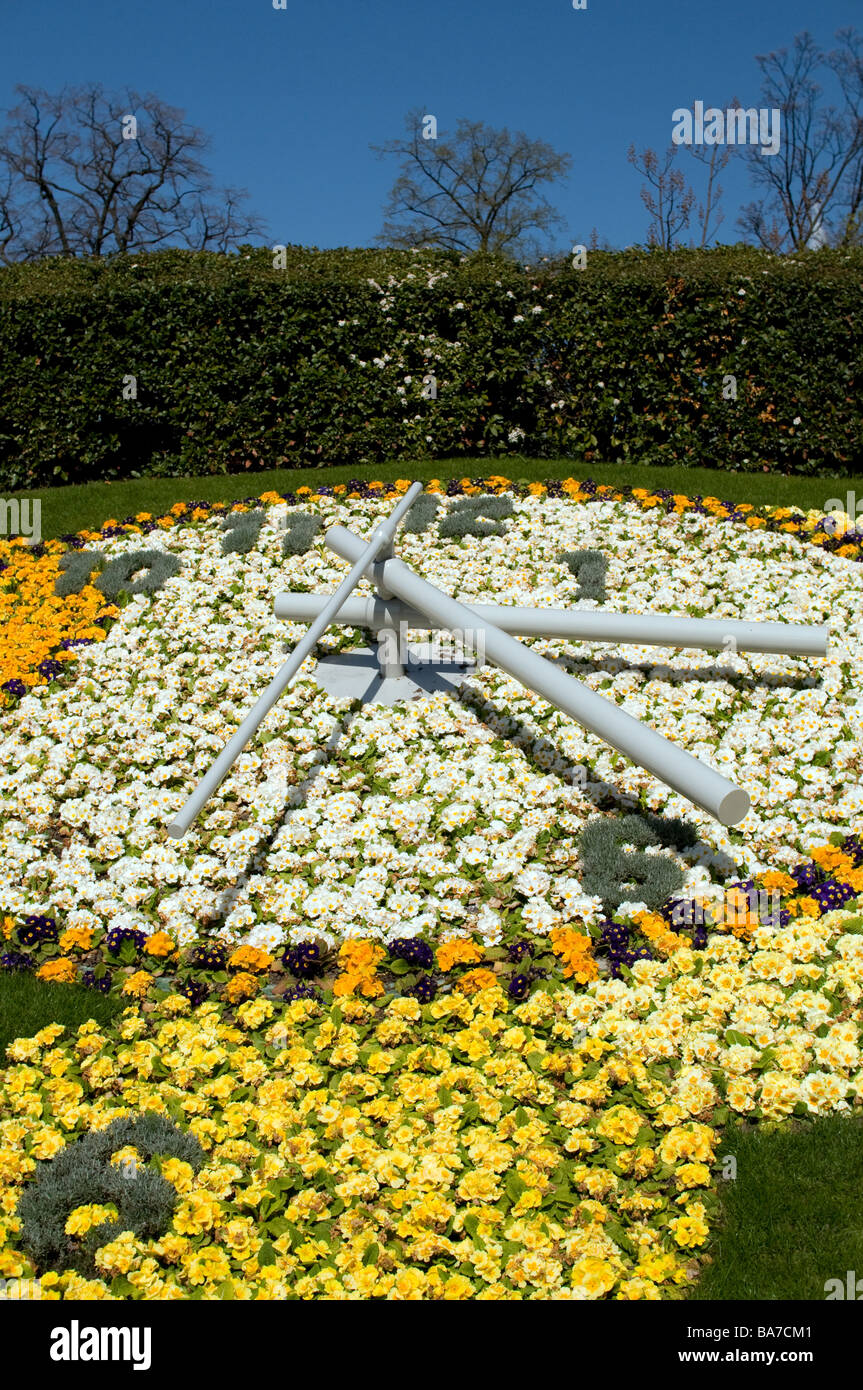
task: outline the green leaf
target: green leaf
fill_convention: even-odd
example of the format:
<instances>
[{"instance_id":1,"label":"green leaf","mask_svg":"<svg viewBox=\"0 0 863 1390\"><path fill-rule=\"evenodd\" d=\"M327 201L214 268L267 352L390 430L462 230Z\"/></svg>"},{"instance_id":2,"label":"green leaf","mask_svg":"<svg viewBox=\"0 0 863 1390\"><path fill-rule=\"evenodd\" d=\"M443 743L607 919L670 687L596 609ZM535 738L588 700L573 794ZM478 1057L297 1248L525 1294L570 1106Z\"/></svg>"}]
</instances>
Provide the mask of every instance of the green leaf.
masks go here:
<instances>
[{"instance_id":1,"label":"green leaf","mask_svg":"<svg viewBox=\"0 0 863 1390\"><path fill-rule=\"evenodd\" d=\"M367 1267L376 1264L380 1254L380 1248L377 1243L373 1242L366 1250L363 1256L362 1265Z\"/></svg>"},{"instance_id":2,"label":"green leaf","mask_svg":"<svg viewBox=\"0 0 863 1390\"><path fill-rule=\"evenodd\" d=\"M514 1204L518 1199L527 1188L527 1184L516 1171L512 1170L507 1173L504 1183L504 1187L507 1194Z\"/></svg>"}]
</instances>

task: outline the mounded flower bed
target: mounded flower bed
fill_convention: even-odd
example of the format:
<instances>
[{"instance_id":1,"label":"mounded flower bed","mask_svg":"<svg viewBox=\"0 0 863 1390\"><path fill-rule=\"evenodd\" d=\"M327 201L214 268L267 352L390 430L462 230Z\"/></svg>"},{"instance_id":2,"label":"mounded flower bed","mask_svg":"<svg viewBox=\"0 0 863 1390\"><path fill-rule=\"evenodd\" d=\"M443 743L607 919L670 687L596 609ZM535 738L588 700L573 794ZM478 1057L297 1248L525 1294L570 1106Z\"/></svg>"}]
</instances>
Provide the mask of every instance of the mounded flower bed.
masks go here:
<instances>
[{"instance_id":1,"label":"mounded flower bed","mask_svg":"<svg viewBox=\"0 0 863 1390\"><path fill-rule=\"evenodd\" d=\"M863 868L858 696L861 675L859 546L830 536L817 516L572 483L524 489L494 478L451 490L507 500L485 535L459 534L446 501L421 531L400 533L399 555L460 600L830 623L830 656L819 659L534 641L584 682L747 788L754 809L729 831L496 669L475 672L459 700L439 694L392 709L335 702L316 683L312 658L183 842L166 840L165 827L304 629L272 619L278 589L332 590L345 569L323 546L322 530L337 520L364 534L382 512L383 486L284 499L269 493L234 511L191 504L24 553L6 545L3 582L15 633L0 729L1 966L123 993L130 1006L121 1024L15 1042L0 1081L0 1174L5 1245L0 1275L32 1277L64 1297L630 1298L679 1296L696 1275L714 1211L720 1127L734 1114L769 1121L858 1105ZM157 1195L150 1225L115 1177L91 1191L49 1168L53 1156L93 1131L155 1111L201 1145L200 1165L126 1142L113 1156ZM41 1236L21 1198L46 1182L75 1203ZM149 590L129 557L146 547L168 557ZM358 632L331 629L324 650L360 643ZM603 557L588 576L567 558L585 549Z\"/></svg>"}]
</instances>

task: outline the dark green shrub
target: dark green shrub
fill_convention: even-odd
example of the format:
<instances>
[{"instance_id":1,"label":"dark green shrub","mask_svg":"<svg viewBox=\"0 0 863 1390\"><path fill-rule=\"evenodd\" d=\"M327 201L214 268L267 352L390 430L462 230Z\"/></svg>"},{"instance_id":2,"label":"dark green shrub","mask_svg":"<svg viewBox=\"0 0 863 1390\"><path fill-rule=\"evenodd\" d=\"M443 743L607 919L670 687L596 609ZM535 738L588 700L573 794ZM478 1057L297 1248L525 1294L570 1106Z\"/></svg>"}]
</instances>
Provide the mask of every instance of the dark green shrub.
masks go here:
<instances>
[{"instance_id":1,"label":"dark green shrub","mask_svg":"<svg viewBox=\"0 0 863 1390\"><path fill-rule=\"evenodd\" d=\"M496 256L462 259L449 252L290 249L285 270L275 270L266 248L239 255L170 251L93 261L55 259L0 269L0 486L5 490L133 476L192 476L277 466L366 465L386 459L530 457L703 466L807 474L852 472L861 459L859 409L863 340L861 297L863 250L809 252L782 258L750 247L589 254L586 269L573 270L568 260L526 269ZM135 376L137 398L123 399L126 377ZM426 399L422 383L433 375L437 394Z\"/></svg>"}]
</instances>

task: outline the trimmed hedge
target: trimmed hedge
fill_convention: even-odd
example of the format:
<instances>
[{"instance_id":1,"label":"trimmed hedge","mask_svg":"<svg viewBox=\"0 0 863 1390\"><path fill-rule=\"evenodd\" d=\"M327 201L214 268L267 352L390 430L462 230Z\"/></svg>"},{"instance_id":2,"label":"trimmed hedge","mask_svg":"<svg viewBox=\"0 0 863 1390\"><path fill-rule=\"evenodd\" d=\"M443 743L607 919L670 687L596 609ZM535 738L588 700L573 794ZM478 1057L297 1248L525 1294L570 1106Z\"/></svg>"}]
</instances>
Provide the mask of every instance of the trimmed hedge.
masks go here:
<instances>
[{"instance_id":1,"label":"trimmed hedge","mask_svg":"<svg viewBox=\"0 0 863 1390\"><path fill-rule=\"evenodd\" d=\"M860 461L863 251L823 250L786 258L744 247L696 251L590 252L584 271L559 260L528 269L496 257L462 259L449 252L290 249L278 271L268 248L245 248L236 255L171 251L93 261L56 259L0 269L0 486L4 490L142 476L193 476L260 468L516 455L776 471L812 475L851 472Z\"/></svg>"}]
</instances>

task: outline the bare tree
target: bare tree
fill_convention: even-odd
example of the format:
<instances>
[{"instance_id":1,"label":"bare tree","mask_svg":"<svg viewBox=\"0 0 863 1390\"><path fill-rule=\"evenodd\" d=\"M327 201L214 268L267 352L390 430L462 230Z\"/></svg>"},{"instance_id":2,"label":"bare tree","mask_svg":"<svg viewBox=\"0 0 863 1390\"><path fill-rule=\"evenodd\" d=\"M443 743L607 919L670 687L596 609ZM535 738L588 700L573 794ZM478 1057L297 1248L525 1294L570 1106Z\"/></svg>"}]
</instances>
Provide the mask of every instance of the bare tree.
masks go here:
<instances>
[{"instance_id":1,"label":"bare tree","mask_svg":"<svg viewBox=\"0 0 863 1390\"><path fill-rule=\"evenodd\" d=\"M648 180L650 187L642 186L641 198L652 219L648 231L648 243L667 250L672 249L677 233L688 226L695 201L694 189L687 186L682 170L673 167L678 147L669 146L661 166L655 150L646 147L639 156L632 143L627 154L628 161Z\"/></svg>"},{"instance_id":2,"label":"bare tree","mask_svg":"<svg viewBox=\"0 0 863 1390\"><path fill-rule=\"evenodd\" d=\"M724 215L719 206L724 190L718 181L718 176L727 165L731 157L731 150L729 146L722 147L716 144L709 148L693 145L686 147L691 155L707 169L707 185L703 204L699 202L697 210L697 222L701 229L700 248L706 247L724 220Z\"/></svg>"},{"instance_id":3,"label":"bare tree","mask_svg":"<svg viewBox=\"0 0 863 1390\"><path fill-rule=\"evenodd\" d=\"M569 171L571 156L555 152L549 144L528 138L525 133L494 129L482 123L459 119L453 139L424 138L422 113L414 110L406 119L406 138L371 147L379 156L399 155L403 164L384 210L385 221L378 243L404 247L431 246L470 252L506 252L512 254L537 254L540 248L533 233L545 233L563 220L538 191L539 185L551 182Z\"/></svg>"},{"instance_id":4,"label":"bare tree","mask_svg":"<svg viewBox=\"0 0 863 1390\"><path fill-rule=\"evenodd\" d=\"M202 131L185 125L184 113L149 94L105 95L100 83L52 94L25 86L15 88L23 100L7 114L11 119L0 135L0 259L6 263L55 255L92 257L151 249L173 242L195 249L229 250L251 235L262 235L266 229L256 216L242 213L239 204L248 196L243 189L215 189L198 156L210 143Z\"/></svg>"},{"instance_id":5,"label":"bare tree","mask_svg":"<svg viewBox=\"0 0 863 1390\"><path fill-rule=\"evenodd\" d=\"M843 247L859 241L863 215L863 37L848 27L835 34L840 47L825 55L808 32L796 36L791 56L786 48L756 58L763 75L762 96L766 105L781 110L781 142L778 154L766 157L755 149L746 152L753 180L766 194L744 208L737 224L765 247L776 252L800 250L811 244L828 243ZM842 94L843 106L821 105L822 89L815 75L821 67L833 72Z\"/></svg>"}]
</instances>

